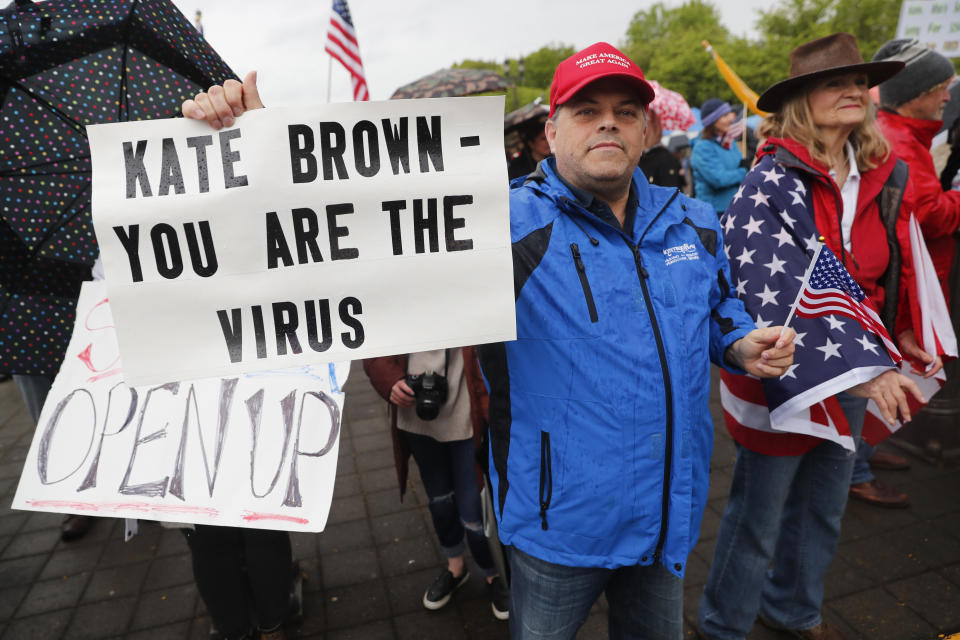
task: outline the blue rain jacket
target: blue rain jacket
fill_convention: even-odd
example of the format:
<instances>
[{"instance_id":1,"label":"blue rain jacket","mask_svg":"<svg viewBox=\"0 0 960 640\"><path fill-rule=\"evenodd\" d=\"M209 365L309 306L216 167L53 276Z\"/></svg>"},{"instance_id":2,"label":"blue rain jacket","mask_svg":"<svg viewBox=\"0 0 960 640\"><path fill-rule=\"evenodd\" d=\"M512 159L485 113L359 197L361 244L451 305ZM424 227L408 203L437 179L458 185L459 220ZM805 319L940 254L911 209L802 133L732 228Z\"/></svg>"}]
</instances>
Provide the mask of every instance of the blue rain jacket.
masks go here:
<instances>
[{"instance_id":1,"label":"blue rain jacket","mask_svg":"<svg viewBox=\"0 0 960 640\"><path fill-rule=\"evenodd\" d=\"M631 238L582 207L558 178L553 158L543 161L535 174L515 180L510 194L518 340L480 347L481 364L490 393L491 481L501 540L545 561L564 565L610 568L661 561L680 577L696 541L707 496L713 427L708 407L710 361L722 365L724 350L755 327L729 284L729 271L716 214L710 207L667 188L651 186L638 168L632 181L639 201Z\"/></svg>"},{"instance_id":2,"label":"blue rain jacket","mask_svg":"<svg viewBox=\"0 0 960 640\"><path fill-rule=\"evenodd\" d=\"M696 198L712 205L717 212L723 212L729 204L747 173L747 169L741 165L742 155L735 145L727 149L714 140L698 138L693 146L690 163L693 174L695 194Z\"/></svg>"}]
</instances>

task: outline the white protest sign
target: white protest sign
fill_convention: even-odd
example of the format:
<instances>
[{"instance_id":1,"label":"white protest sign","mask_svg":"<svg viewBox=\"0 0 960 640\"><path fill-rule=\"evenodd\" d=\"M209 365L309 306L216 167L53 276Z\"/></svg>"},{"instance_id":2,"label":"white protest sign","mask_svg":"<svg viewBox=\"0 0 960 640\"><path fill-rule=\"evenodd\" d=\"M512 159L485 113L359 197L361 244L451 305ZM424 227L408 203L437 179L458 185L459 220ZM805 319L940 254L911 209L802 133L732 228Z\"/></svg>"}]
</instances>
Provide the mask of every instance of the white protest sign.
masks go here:
<instances>
[{"instance_id":1,"label":"white protest sign","mask_svg":"<svg viewBox=\"0 0 960 640\"><path fill-rule=\"evenodd\" d=\"M903 0L896 34L896 38L917 38L923 45L949 57L960 57L960 0Z\"/></svg>"},{"instance_id":2,"label":"white protest sign","mask_svg":"<svg viewBox=\"0 0 960 640\"><path fill-rule=\"evenodd\" d=\"M315 532L324 529L332 498L338 453L340 422L344 399L341 387L349 372L349 363L129 388L124 382L110 308L103 282L85 282L79 299L74 330L64 361L44 405L12 506L18 509Z\"/></svg>"},{"instance_id":3,"label":"white protest sign","mask_svg":"<svg viewBox=\"0 0 960 640\"><path fill-rule=\"evenodd\" d=\"M502 138L502 96L337 104L307 108L265 109L244 114L231 129L215 131L203 123L180 119L96 125L88 128L93 166L92 209L127 381L136 385L238 373L514 339L515 326L506 169Z\"/></svg>"}]
</instances>

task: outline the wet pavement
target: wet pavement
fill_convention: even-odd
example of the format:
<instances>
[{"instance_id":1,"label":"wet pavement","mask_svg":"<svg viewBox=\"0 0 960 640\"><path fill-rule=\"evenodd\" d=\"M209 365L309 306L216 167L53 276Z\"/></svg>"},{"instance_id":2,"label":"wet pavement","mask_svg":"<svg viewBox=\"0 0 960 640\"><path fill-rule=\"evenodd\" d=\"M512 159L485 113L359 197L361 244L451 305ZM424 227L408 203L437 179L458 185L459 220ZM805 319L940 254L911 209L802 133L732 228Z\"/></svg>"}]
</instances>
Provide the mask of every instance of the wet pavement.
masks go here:
<instances>
[{"instance_id":1,"label":"wet pavement","mask_svg":"<svg viewBox=\"0 0 960 640\"><path fill-rule=\"evenodd\" d=\"M483 582L476 574L442 611L426 611L420 603L424 590L444 566L415 466L411 464L411 486L403 503L399 499L385 407L355 363L347 385L337 482L328 527L322 534L293 534L293 548L304 574L304 618L286 625L290 638L358 639L507 639L507 624L493 618ZM60 541L60 515L10 510L10 505L34 429L13 381L0 383L0 639L37 640L64 638L209 639L210 621L193 584L189 552L180 532L142 521L139 535L124 544L121 520L100 519L87 536L70 544ZM885 510L852 501L848 507L839 550L827 577L824 617L852 639L911 640L942 638L960 631L960 468L913 460L910 471L877 473L880 479L909 493L914 504L906 510ZM685 584L686 637L693 638L696 607L706 576L732 472L734 446L723 428L715 382L711 407L717 426L708 506L698 544L689 562ZM606 638L606 615L603 601L597 604L578 639ZM770 640L786 637L757 625L749 640Z\"/></svg>"}]
</instances>

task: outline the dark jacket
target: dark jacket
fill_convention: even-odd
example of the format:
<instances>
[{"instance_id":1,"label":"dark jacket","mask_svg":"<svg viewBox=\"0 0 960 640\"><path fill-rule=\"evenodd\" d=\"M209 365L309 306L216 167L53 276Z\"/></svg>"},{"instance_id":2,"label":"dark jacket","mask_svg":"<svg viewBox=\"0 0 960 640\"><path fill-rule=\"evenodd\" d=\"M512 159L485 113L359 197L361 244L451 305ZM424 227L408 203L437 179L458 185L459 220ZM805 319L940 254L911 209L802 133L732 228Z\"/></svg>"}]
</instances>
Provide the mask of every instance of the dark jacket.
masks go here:
<instances>
[{"instance_id":1,"label":"dark jacket","mask_svg":"<svg viewBox=\"0 0 960 640\"><path fill-rule=\"evenodd\" d=\"M671 188L683 188L685 182L681 164L674 154L662 145L657 145L646 151L641 158L638 164L650 184Z\"/></svg>"}]
</instances>

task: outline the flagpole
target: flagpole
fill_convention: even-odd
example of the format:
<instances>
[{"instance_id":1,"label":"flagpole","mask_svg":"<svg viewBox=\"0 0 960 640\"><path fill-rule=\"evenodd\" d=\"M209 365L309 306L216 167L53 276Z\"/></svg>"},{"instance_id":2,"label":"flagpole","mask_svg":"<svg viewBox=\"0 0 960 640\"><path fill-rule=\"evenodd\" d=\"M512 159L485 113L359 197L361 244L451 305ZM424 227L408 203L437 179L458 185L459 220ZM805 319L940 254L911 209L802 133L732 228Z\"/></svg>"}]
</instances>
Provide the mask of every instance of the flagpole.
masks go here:
<instances>
[{"instance_id":1,"label":"flagpole","mask_svg":"<svg viewBox=\"0 0 960 640\"><path fill-rule=\"evenodd\" d=\"M327 95L327 99L326 101L329 105L331 97L331 90L332 68L332 60L333 60L332 56L328 56L328 72Z\"/></svg>"},{"instance_id":2,"label":"flagpole","mask_svg":"<svg viewBox=\"0 0 960 640\"><path fill-rule=\"evenodd\" d=\"M805 272L795 300L792 305L788 315L783 325L783 329L786 329L795 312L796 308L801 297L804 289L807 284L824 245L825 244L820 241Z\"/></svg>"}]
</instances>

